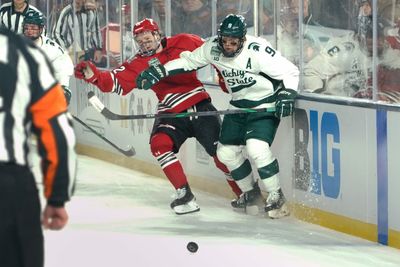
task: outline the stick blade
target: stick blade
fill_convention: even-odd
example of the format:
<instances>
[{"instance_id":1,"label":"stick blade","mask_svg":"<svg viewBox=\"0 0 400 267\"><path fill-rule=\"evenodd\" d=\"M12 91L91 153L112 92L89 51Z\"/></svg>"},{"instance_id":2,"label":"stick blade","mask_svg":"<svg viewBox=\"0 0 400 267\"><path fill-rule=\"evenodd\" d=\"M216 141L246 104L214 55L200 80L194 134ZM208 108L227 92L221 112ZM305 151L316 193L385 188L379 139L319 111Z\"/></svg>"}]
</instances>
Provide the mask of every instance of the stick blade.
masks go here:
<instances>
[{"instance_id":1,"label":"stick blade","mask_svg":"<svg viewBox=\"0 0 400 267\"><path fill-rule=\"evenodd\" d=\"M132 157L132 156L136 155L136 152L134 148L132 147L131 146L128 150L124 150L120 149L119 150L121 153L128 157Z\"/></svg>"}]
</instances>

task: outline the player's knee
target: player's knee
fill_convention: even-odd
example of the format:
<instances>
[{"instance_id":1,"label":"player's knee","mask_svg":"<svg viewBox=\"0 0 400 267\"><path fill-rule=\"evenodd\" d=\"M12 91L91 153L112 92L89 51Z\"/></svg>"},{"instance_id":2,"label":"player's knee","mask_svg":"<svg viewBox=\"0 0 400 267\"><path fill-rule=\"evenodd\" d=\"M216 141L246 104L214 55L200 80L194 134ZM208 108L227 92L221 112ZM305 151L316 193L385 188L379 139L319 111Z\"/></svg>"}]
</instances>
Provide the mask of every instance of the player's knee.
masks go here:
<instances>
[{"instance_id":1,"label":"player's knee","mask_svg":"<svg viewBox=\"0 0 400 267\"><path fill-rule=\"evenodd\" d=\"M151 139L150 143L151 147L151 151L154 157L155 156L156 157L165 153L173 150L173 142L172 140L167 134L163 133L156 133Z\"/></svg>"},{"instance_id":2,"label":"player's knee","mask_svg":"<svg viewBox=\"0 0 400 267\"><path fill-rule=\"evenodd\" d=\"M219 160L223 163L227 165L232 165L233 161L237 161L238 156L237 158L238 152L236 146L232 146L230 145L228 146L219 144L217 150L217 156Z\"/></svg>"},{"instance_id":3,"label":"player's knee","mask_svg":"<svg viewBox=\"0 0 400 267\"><path fill-rule=\"evenodd\" d=\"M268 143L267 142L256 139L248 139L246 143L247 152L249 156L253 159L255 164L257 168L265 166L269 164L275 160L275 159L272 154L272 152Z\"/></svg>"}]
</instances>

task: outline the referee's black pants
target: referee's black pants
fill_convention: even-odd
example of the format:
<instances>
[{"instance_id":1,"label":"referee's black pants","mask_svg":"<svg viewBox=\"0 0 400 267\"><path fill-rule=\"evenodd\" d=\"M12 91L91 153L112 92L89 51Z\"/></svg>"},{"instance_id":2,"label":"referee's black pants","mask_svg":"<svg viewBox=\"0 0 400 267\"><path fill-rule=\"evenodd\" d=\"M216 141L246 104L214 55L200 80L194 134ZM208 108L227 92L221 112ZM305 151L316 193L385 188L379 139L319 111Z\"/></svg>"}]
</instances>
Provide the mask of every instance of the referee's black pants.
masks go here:
<instances>
[{"instance_id":1,"label":"referee's black pants","mask_svg":"<svg viewBox=\"0 0 400 267\"><path fill-rule=\"evenodd\" d=\"M43 234L41 226L41 215L40 202L38 192L32 172L29 168L12 164L6 164L0 163L0 267L44 267L44 243Z\"/></svg>"}]
</instances>

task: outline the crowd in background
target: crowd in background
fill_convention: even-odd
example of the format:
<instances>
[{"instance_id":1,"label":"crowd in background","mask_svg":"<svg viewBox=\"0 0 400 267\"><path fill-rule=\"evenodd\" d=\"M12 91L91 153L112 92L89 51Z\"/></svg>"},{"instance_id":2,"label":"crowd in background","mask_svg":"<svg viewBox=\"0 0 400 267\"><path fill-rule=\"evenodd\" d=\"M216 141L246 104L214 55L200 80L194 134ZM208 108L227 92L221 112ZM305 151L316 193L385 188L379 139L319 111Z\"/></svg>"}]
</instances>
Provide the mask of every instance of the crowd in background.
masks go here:
<instances>
[{"instance_id":1,"label":"crowd in background","mask_svg":"<svg viewBox=\"0 0 400 267\"><path fill-rule=\"evenodd\" d=\"M184 32L198 35L204 39L216 34L217 26L226 15L231 13L243 15L246 19L249 32L265 38L285 56L298 66L304 75L302 87L304 91L329 95L370 99L388 102L400 102L399 68L400 42L399 32L400 18L400 0L377 0L377 33L376 37L378 64L376 71L378 90L374 95L372 88L373 70L372 56L373 19L372 0L340 0L336 1L320 0L259 0L258 13L253 10L254 0L145 0L133 1L135 8L131 8L131 0L123 0L120 7L118 1L94 0L73 0L75 6L75 23L83 26L83 31L72 25L74 21L72 16L69 22L70 26L60 27L67 8L73 8L70 0L30 0L29 4L42 11L47 17L47 34L68 50L76 63L81 59L92 59L99 67L112 67L135 54L135 45L132 39L132 19L138 21L147 17L153 18L166 36ZM85 20L84 24L76 23Z\"/></svg>"}]
</instances>

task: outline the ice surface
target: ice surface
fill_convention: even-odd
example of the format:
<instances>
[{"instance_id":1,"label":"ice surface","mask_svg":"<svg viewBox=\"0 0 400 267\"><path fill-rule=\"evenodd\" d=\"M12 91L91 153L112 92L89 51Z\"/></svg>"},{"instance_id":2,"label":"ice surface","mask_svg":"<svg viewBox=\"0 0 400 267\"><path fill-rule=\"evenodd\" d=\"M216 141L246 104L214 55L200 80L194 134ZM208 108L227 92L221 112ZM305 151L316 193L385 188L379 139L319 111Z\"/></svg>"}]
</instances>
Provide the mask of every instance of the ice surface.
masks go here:
<instances>
[{"instance_id":1,"label":"ice surface","mask_svg":"<svg viewBox=\"0 0 400 267\"><path fill-rule=\"evenodd\" d=\"M167 179L161 179L84 156L80 156L76 192L71 202L67 206L70 218L68 226L62 231L45 231L46 249L46 267L151 267L155 266L170 267L195 267L199 266L210 267L216 266L220 267L297 266L317 267L330 266L361 266L365 267L400 266L400 251L398 250L300 221L292 217L276 220L272 220L262 216L250 216L232 211L229 200L193 189L201 208L201 212L185 215L175 215L169 207L174 191ZM191 253L185 248L189 241L195 241L199 246L197 253Z\"/></svg>"}]
</instances>

